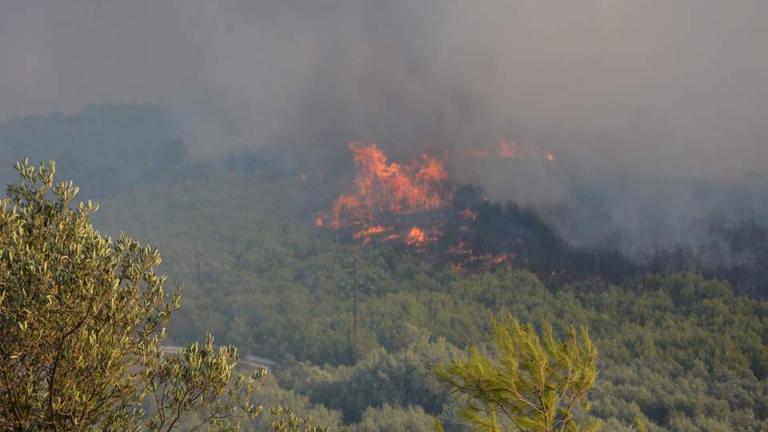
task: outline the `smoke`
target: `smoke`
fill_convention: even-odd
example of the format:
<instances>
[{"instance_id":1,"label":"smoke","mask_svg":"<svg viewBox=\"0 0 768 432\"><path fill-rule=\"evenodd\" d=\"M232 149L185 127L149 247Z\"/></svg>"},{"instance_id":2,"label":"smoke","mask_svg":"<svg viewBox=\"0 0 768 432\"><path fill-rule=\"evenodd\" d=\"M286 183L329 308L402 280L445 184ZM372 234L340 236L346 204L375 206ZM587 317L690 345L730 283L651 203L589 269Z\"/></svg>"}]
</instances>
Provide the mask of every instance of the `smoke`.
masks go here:
<instances>
[{"instance_id":1,"label":"smoke","mask_svg":"<svg viewBox=\"0 0 768 432\"><path fill-rule=\"evenodd\" d=\"M411 157L428 147L431 152L451 154L462 148L494 146L502 137L557 153L556 164L448 161L453 179L483 184L492 197L548 205L578 206L582 186L619 177L619 185L643 184L643 191L601 188L594 202L610 223L630 229L638 208L664 203L668 215L714 206L687 189L670 192L667 183L652 178L688 181L736 181L751 171L765 170L768 159L768 56L762 55L768 35L768 3L762 0L586 1L486 0L357 1L333 0L11 0L0 3L0 121L47 111L77 112L86 105L109 102L160 102L173 108L175 122L194 158L218 158L237 151L278 148L293 159L322 169L336 162L348 139L375 140L394 157ZM681 233L689 221L675 215L667 225Z\"/></svg>"}]
</instances>

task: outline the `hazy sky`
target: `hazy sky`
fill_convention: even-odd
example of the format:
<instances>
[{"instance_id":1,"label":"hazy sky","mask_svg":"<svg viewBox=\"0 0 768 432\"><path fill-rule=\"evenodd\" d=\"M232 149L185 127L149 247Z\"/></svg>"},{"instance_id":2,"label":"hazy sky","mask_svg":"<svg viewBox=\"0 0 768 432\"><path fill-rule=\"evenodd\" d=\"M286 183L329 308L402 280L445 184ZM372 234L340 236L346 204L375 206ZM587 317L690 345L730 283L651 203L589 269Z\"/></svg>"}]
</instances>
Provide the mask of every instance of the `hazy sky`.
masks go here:
<instances>
[{"instance_id":1,"label":"hazy sky","mask_svg":"<svg viewBox=\"0 0 768 432\"><path fill-rule=\"evenodd\" d=\"M751 170L765 171L768 161L768 4L766 0L646 0L642 1L440 0L4 0L0 2L0 121L50 111L76 112L89 104L109 102L162 102L176 108L195 155L211 155L236 147L257 147L289 142L293 145L317 145L346 138L370 138L400 149L427 144L452 148L489 143L503 137L547 147L580 164L652 174L737 177Z\"/></svg>"}]
</instances>

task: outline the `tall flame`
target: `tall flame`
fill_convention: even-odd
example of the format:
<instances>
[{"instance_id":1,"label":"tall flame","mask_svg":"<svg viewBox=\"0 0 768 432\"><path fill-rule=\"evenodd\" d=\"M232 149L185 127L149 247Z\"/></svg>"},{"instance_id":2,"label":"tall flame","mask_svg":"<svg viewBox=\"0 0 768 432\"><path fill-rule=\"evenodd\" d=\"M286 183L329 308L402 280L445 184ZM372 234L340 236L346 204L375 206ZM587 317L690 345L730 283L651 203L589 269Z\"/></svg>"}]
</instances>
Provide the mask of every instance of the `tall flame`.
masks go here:
<instances>
[{"instance_id":1,"label":"tall flame","mask_svg":"<svg viewBox=\"0 0 768 432\"><path fill-rule=\"evenodd\" d=\"M316 227L342 231L342 235L365 246L371 243L397 242L413 251L440 259L447 257L455 263L457 269L487 268L514 263L514 256L505 254L475 254L472 243L473 233L480 217L474 208L460 210L451 206L452 190L448 184L448 177L442 162L426 154L415 160L403 165L388 160L385 154L376 144L352 142L348 146L352 153L356 170L354 180L348 191L338 196L331 210L319 213L315 220ZM538 155L539 148L524 147L505 140L500 146L500 157L518 158ZM554 153L543 154L546 159L554 160ZM451 229L450 236L446 238L446 229Z\"/></svg>"},{"instance_id":2,"label":"tall flame","mask_svg":"<svg viewBox=\"0 0 768 432\"><path fill-rule=\"evenodd\" d=\"M352 142L348 147L353 153L356 172L353 188L350 192L341 195L335 202L330 219L330 227L336 229L349 224L364 224L373 220L378 215L389 212L394 214L409 213L444 207L450 198L449 193L444 186L447 179L447 174L441 161L424 154L421 159L404 166L394 162L390 162L382 150L374 143L367 144Z\"/></svg>"},{"instance_id":3,"label":"tall flame","mask_svg":"<svg viewBox=\"0 0 768 432\"><path fill-rule=\"evenodd\" d=\"M358 242L363 245L391 242L406 246L409 251L418 253L441 262L447 258L460 270L487 269L503 265L513 265L519 261L515 253L487 252L473 245L479 225L484 223L478 211L483 208L472 204L463 209L456 207L452 200L453 189L449 187L447 173L441 161L426 154L406 164L390 161L382 150L374 143L351 142L348 146L353 155L355 170L354 180L348 190L337 198L329 211L319 213L314 222L318 228L340 230L341 237ZM547 161L555 161L555 154L535 145L529 146L502 139L495 154L483 149L458 155L465 157L498 157L506 159L519 159L540 158ZM523 242L518 238L504 241ZM305 177L300 175L299 180L304 181Z\"/></svg>"}]
</instances>

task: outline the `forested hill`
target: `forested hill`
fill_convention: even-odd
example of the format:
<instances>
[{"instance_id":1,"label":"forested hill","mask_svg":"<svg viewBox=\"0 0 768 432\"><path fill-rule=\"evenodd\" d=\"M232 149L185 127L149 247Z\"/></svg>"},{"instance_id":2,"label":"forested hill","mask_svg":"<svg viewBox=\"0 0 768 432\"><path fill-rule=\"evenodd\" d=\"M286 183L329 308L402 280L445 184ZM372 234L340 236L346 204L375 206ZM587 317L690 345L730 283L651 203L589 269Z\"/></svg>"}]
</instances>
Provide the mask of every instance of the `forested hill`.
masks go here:
<instances>
[{"instance_id":1,"label":"forested hill","mask_svg":"<svg viewBox=\"0 0 768 432\"><path fill-rule=\"evenodd\" d=\"M0 159L4 162L0 168L0 181L5 184L17 178L13 170L13 162L26 157L33 161L56 160L61 176L76 179L89 198L106 198L117 192L132 188L141 187L149 181L167 174L185 159L185 148L172 131L163 108L155 105L139 105L120 105L92 106L75 115L67 115L56 113L25 117L0 125Z\"/></svg>"},{"instance_id":2,"label":"forested hill","mask_svg":"<svg viewBox=\"0 0 768 432\"><path fill-rule=\"evenodd\" d=\"M365 247L339 241L312 225L312 212L327 207L333 198L331 191L318 191L275 161L253 154L206 162L190 162L158 106L114 106L90 108L76 116L50 115L17 120L0 127L0 179L6 183L15 178L9 169L13 160L26 156L36 160L56 159L63 178L73 178L82 188L80 199L98 198L102 207L95 220L100 230L112 234L124 232L158 247L164 259L162 270L181 287L183 306L172 324L171 334L174 344L201 338L207 330L214 333L218 341L238 344L245 353L275 360L272 377L262 395L264 403L279 402L338 430L346 423L354 431L431 431L434 418L441 418L449 431L466 430L454 417L455 402L433 377L432 365L456 356L469 341L489 342L488 315L506 310L522 321L552 321L559 333L570 324L588 325L600 354L600 375L592 400L592 415L605 421L607 431L768 431L768 302L736 293L729 284L693 273L637 274L617 284L596 277L570 282L539 276L524 268L502 268L470 273L427 263L414 253L384 245ZM352 273L355 256L358 268L360 329L352 334Z\"/></svg>"}]
</instances>

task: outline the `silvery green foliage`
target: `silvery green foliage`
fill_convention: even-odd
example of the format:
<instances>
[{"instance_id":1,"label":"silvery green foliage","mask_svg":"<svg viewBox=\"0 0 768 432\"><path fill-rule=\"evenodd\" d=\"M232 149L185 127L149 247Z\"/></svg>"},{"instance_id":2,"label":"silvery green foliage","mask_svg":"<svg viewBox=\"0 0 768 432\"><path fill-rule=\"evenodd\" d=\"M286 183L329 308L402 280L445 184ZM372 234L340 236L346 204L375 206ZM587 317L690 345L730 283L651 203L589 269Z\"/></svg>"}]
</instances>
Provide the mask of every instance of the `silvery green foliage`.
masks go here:
<instances>
[{"instance_id":1,"label":"silvery green foliage","mask_svg":"<svg viewBox=\"0 0 768 432\"><path fill-rule=\"evenodd\" d=\"M249 377L236 374L237 350L233 347L214 348L212 337L171 354L162 353L161 346L170 316L179 306L179 295L164 292L165 276L155 273L161 259L158 251L125 236L115 241L96 232L89 219L98 206L90 202L73 204L78 188L71 182L55 183L55 163L34 166L27 161L15 164L22 182L9 186L7 196L0 201L0 430L71 430L170 431L183 424L191 429L216 430L237 430L239 418L258 415L261 408L251 403L262 370Z\"/></svg>"}]
</instances>

